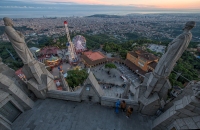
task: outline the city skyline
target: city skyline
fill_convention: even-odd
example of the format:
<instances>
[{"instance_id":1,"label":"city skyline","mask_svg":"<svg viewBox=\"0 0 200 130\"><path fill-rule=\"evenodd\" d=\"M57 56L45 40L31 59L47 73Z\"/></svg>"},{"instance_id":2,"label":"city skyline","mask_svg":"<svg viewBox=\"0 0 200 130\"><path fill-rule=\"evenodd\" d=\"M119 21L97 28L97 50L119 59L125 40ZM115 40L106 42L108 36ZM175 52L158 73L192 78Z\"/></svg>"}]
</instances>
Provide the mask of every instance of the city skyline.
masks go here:
<instances>
[{"instance_id":1,"label":"city skyline","mask_svg":"<svg viewBox=\"0 0 200 130\"><path fill-rule=\"evenodd\" d=\"M132 6L142 8L147 8L170 9L199 9L200 7L200 1L198 0L189 0L191 1L183 0L178 0L174 1L172 0L164 1L150 0L152 1L144 0L138 0L134 1L130 0L121 1L111 0L72 0L50 0L42 1L42 2L39 0L30 0L29 3L48 4L61 3L65 4L64 3L69 5L70 4L74 4L99 5L103 5L124 6ZM8 1L16 3L19 2L28 2L25 0L8 0ZM2 0L2 2L7 2L7 0Z\"/></svg>"}]
</instances>

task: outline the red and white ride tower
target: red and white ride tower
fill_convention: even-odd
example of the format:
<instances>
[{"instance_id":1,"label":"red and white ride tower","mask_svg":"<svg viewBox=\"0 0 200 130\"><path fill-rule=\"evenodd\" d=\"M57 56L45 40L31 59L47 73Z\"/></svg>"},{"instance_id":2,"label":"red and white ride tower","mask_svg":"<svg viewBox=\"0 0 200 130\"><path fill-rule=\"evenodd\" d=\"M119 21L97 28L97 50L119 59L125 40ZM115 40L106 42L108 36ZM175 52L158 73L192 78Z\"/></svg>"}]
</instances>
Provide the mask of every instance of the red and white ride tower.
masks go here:
<instances>
[{"instance_id":1,"label":"red and white ride tower","mask_svg":"<svg viewBox=\"0 0 200 130\"><path fill-rule=\"evenodd\" d=\"M78 58L76 54L74 46L70 38L68 26L68 22L66 21L64 21L65 29L66 29L66 33L69 44L68 49L69 59L69 63L75 65L77 65L78 61Z\"/></svg>"}]
</instances>

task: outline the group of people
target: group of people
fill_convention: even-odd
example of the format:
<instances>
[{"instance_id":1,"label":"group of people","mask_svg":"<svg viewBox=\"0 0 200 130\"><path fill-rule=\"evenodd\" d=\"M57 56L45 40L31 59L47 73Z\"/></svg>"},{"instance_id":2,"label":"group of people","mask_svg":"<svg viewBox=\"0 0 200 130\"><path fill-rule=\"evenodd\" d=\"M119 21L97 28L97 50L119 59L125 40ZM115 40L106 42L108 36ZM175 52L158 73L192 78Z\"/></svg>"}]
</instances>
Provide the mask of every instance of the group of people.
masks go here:
<instances>
[{"instance_id":1,"label":"group of people","mask_svg":"<svg viewBox=\"0 0 200 130\"><path fill-rule=\"evenodd\" d=\"M133 112L133 108L130 106L129 105L127 109L126 107L126 103L123 99L120 103L120 99L119 101L118 99L115 105L115 112L118 113L119 113L119 109L120 109L124 112L126 112L126 117L129 118Z\"/></svg>"},{"instance_id":2,"label":"group of people","mask_svg":"<svg viewBox=\"0 0 200 130\"><path fill-rule=\"evenodd\" d=\"M58 66L58 70L61 72L63 72L62 66L60 66L62 65Z\"/></svg>"}]
</instances>

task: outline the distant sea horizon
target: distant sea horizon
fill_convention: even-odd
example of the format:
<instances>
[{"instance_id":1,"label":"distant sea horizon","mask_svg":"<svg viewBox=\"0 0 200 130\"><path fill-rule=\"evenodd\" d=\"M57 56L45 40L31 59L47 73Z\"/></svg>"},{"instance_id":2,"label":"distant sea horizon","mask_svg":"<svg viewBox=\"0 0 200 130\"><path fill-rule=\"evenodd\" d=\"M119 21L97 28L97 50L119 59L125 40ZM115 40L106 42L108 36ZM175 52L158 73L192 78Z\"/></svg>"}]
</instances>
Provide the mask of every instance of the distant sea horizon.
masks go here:
<instances>
[{"instance_id":1,"label":"distant sea horizon","mask_svg":"<svg viewBox=\"0 0 200 130\"><path fill-rule=\"evenodd\" d=\"M93 6L89 5L66 5L59 8L59 6L41 7L37 7L21 6L23 7L15 6L1 6L0 4L0 18L6 17L17 18L33 18L52 17L83 17L98 14L117 15L137 14L170 14L174 13L189 14L200 13L200 9L188 10L181 10L157 9L142 9L134 7L128 6L127 7L123 6L107 6L97 5Z\"/></svg>"}]
</instances>

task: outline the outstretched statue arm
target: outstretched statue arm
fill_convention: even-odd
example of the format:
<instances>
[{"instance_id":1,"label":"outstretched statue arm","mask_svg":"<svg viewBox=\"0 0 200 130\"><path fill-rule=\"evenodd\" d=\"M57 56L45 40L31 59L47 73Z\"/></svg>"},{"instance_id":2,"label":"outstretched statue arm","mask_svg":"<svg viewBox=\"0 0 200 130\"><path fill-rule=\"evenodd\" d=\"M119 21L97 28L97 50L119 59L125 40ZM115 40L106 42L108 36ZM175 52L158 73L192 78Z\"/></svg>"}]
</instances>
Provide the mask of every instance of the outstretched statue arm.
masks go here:
<instances>
[{"instance_id":1,"label":"outstretched statue arm","mask_svg":"<svg viewBox=\"0 0 200 130\"><path fill-rule=\"evenodd\" d=\"M169 43L167 49L168 51L169 47L174 43L173 41Z\"/></svg>"},{"instance_id":2,"label":"outstretched statue arm","mask_svg":"<svg viewBox=\"0 0 200 130\"><path fill-rule=\"evenodd\" d=\"M173 44L177 43L177 41L183 40L181 41L185 40L186 36L183 34L182 34L180 35L173 40L173 41L168 44L167 51ZM176 49L176 48L175 47L175 49ZM172 50L171 49L171 51L172 51Z\"/></svg>"},{"instance_id":3,"label":"outstretched statue arm","mask_svg":"<svg viewBox=\"0 0 200 130\"><path fill-rule=\"evenodd\" d=\"M16 31L21 38L24 38L24 36L20 31Z\"/></svg>"},{"instance_id":4,"label":"outstretched statue arm","mask_svg":"<svg viewBox=\"0 0 200 130\"><path fill-rule=\"evenodd\" d=\"M10 40L10 38L15 41L21 43L21 42L25 42L24 39L24 37L22 33L18 31L16 31L13 27L9 26L6 26L5 28L5 32L9 38Z\"/></svg>"}]
</instances>

